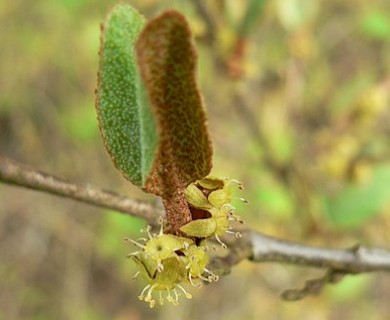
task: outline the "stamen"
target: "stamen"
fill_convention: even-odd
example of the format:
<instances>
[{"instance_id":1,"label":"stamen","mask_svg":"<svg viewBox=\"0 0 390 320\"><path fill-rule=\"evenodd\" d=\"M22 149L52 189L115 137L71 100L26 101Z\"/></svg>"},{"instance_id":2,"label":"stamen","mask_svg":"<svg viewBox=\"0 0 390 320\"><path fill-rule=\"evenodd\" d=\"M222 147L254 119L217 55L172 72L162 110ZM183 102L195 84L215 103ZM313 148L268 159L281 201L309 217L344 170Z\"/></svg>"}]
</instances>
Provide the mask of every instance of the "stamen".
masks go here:
<instances>
[{"instance_id":1,"label":"stamen","mask_svg":"<svg viewBox=\"0 0 390 320\"><path fill-rule=\"evenodd\" d=\"M240 232L236 232L235 235L236 238L238 239L242 238L242 234Z\"/></svg>"},{"instance_id":2,"label":"stamen","mask_svg":"<svg viewBox=\"0 0 390 320\"><path fill-rule=\"evenodd\" d=\"M145 249L145 246L130 238L126 238L129 240L125 240L129 242L130 242L135 245L143 249Z\"/></svg>"},{"instance_id":3,"label":"stamen","mask_svg":"<svg viewBox=\"0 0 390 320\"><path fill-rule=\"evenodd\" d=\"M185 290L181 285L177 284L176 286L183 291L184 294L187 299L192 299L192 295Z\"/></svg>"},{"instance_id":4,"label":"stamen","mask_svg":"<svg viewBox=\"0 0 390 320\"><path fill-rule=\"evenodd\" d=\"M164 235L163 234L163 224L161 223L160 231L159 232L158 236Z\"/></svg>"},{"instance_id":5,"label":"stamen","mask_svg":"<svg viewBox=\"0 0 390 320\"><path fill-rule=\"evenodd\" d=\"M244 203L248 204L249 203L246 199L239 197L234 197L234 199L237 199L243 202Z\"/></svg>"},{"instance_id":6,"label":"stamen","mask_svg":"<svg viewBox=\"0 0 390 320\"><path fill-rule=\"evenodd\" d=\"M202 285L199 281L199 283L196 283L194 282L191 274L189 274L188 278L190 283L192 286L200 288ZM202 279L201 275L200 278Z\"/></svg>"},{"instance_id":7,"label":"stamen","mask_svg":"<svg viewBox=\"0 0 390 320\"><path fill-rule=\"evenodd\" d=\"M150 284L148 285L144 288L139 296L138 295L139 300L142 300L140 301L144 300L145 296L146 295L144 295L147 290L152 286Z\"/></svg>"},{"instance_id":8,"label":"stamen","mask_svg":"<svg viewBox=\"0 0 390 320\"><path fill-rule=\"evenodd\" d=\"M155 299L152 299L149 304L150 309L151 308L154 308L156 301Z\"/></svg>"},{"instance_id":9,"label":"stamen","mask_svg":"<svg viewBox=\"0 0 390 320\"><path fill-rule=\"evenodd\" d=\"M162 306L164 303L164 298L163 298L161 290L159 292L159 304Z\"/></svg>"},{"instance_id":10,"label":"stamen","mask_svg":"<svg viewBox=\"0 0 390 320\"><path fill-rule=\"evenodd\" d=\"M173 303L176 307L179 303L178 304L179 297L176 289L173 289L174 295L175 293L175 298Z\"/></svg>"},{"instance_id":11,"label":"stamen","mask_svg":"<svg viewBox=\"0 0 390 320\"><path fill-rule=\"evenodd\" d=\"M135 280L138 276L140 273L138 270L134 275L133 274L132 280Z\"/></svg>"},{"instance_id":12,"label":"stamen","mask_svg":"<svg viewBox=\"0 0 390 320\"><path fill-rule=\"evenodd\" d=\"M171 295L170 289L167 289L167 301L172 303L173 299Z\"/></svg>"},{"instance_id":13,"label":"stamen","mask_svg":"<svg viewBox=\"0 0 390 320\"><path fill-rule=\"evenodd\" d=\"M240 216L239 215L235 215L232 211L230 214L229 212L229 218L228 218L229 220L234 219L234 221L238 222L238 223L242 224L244 223Z\"/></svg>"},{"instance_id":14,"label":"stamen","mask_svg":"<svg viewBox=\"0 0 390 320\"><path fill-rule=\"evenodd\" d=\"M127 258L131 258L133 256L138 256L141 252L142 251L137 251L135 252L129 253L127 256Z\"/></svg>"},{"instance_id":15,"label":"stamen","mask_svg":"<svg viewBox=\"0 0 390 320\"><path fill-rule=\"evenodd\" d=\"M207 278L202 275L200 275L199 278L206 282L210 282L211 283L213 281L212 276L208 276Z\"/></svg>"},{"instance_id":16,"label":"stamen","mask_svg":"<svg viewBox=\"0 0 390 320\"><path fill-rule=\"evenodd\" d=\"M221 207L227 207L225 208L230 209L229 214L233 212L232 211L236 209L234 206L229 203L230 204L225 204Z\"/></svg>"},{"instance_id":17,"label":"stamen","mask_svg":"<svg viewBox=\"0 0 390 320\"><path fill-rule=\"evenodd\" d=\"M234 179L232 179L228 182L231 183L236 183L239 189L242 190L244 189L242 182L239 182L241 181Z\"/></svg>"},{"instance_id":18,"label":"stamen","mask_svg":"<svg viewBox=\"0 0 390 320\"><path fill-rule=\"evenodd\" d=\"M152 296L153 291L154 289L157 285L158 284L153 284L155 285L152 285L149 289L147 294L144 300L146 302L150 302L150 304L152 304L154 300L155 303L155 301ZM151 309L154 305L154 303L152 307L151 305Z\"/></svg>"},{"instance_id":19,"label":"stamen","mask_svg":"<svg viewBox=\"0 0 390 320\"><path fill-rule=\"evenodd\" d=\"M213 281L215 281L215 282L219 280L219 276L210 271L209 269L205 268L204 269L206 273L207 271L208 275L209 273Z\"/></svg>"},{"instance_id":20,"label":"stamen","mask_svg":"<svg viewBox=\"0 0 390 320\"><path fill-rule=\"evenodd\" d=\"M227 245L221 241L221 240L218 235L215 235L215 237L217 241L217 242L221 244L222 248L227 249Z\"/></svg>"},{"instance_id":21,"label":"stamen","mask_svg":"<svg viewBox=\"0 0 390 320\"><path fill-rule=\"evenodd\" d=\"M148 235L149 239L153 239L153 237L151 233L151 227L149 224L146 228L146 231Z\"/></svg>"}]
</instances>

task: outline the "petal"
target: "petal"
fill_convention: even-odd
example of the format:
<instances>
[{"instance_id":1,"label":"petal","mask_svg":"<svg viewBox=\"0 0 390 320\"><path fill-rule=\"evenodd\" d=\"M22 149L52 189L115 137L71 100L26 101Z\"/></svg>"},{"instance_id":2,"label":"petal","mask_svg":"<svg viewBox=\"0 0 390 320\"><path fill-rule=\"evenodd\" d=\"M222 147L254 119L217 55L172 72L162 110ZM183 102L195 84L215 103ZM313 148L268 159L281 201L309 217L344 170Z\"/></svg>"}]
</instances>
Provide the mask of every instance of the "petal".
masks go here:
<instances>
[{"instance_id":1,"label":"petal","mask_svg":"<svg viewBox=\"0 0 390 320\"><path fill-rule=\"evenodd\" d=\"M224 205L225 205L231 202L232 199L231 194L229 191L222 189L211 192L210 195L208 197L209 202L215 207L220 208Z\"/></svg>"},{"instance_id":2,"label":"petal","mask_svg":"<svg viewBox=\"0 0 390 320\"><path fill-rule=\"evenodd\" d=\"M194 220L181 227L180 230L190 236L198 237L201 238L205 238L211 236L215 231L217 226L216 223L215 219L211 218L209 219L204 219Z\"/></svg>"},{"instance_id":3,"label":"petal","mask_svg":"<svg viewBox=\"0 0 390 320\"><path fill-rule=\"evenodd\" d=\"M209 203L206 197L199 188L197 188L194 184L190 184L185 190L185 196L187 201L193 206L197 208L205 209L209 209L213 206Z\"/></svg>"}]
</instances>

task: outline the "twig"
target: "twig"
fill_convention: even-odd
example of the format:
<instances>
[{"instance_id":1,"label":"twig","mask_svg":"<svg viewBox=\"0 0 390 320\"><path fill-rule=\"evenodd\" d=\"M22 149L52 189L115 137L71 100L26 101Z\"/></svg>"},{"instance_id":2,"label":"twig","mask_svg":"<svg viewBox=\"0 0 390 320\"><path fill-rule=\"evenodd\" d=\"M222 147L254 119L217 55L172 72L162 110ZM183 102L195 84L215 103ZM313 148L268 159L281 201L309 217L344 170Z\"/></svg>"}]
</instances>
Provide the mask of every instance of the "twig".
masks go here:
<instances>
[{"instance_id":1,"label":"twig","mask_svg":"<svg viewBox=\"0 0 390 320\"><path fill-rule=\"evenodd\" d=\"M102 190L88 185L82 186L67 182L52 175L34 170L3 157L0 157L0 181L5 183L27 188L77 200L97 206L111 209L137 217L144 219L151 223L155 223L157 215L156 208L150 204L123 196L110 191Z\"/></svg>"},{"instance_id":2,"label":"twig","mask_svg":"<svg viewBox=\"0 0 390 320\"><path fill-rule=\"evenodd\" d=\"M340 249L322 248L300 244L293 242L282 240L267 236L257 232L252 232L250 236L251 238L250 242L252 246L252 255L251 260L255 262L280 262L311 267L331 269L342 271L353 274L377 271L385 271L390 272L390 251L378 248L369 248L358 245L348 249Z\"/></svg>"},{"instance_id":3,"label":"twig","mask_svg":"<svg viewBox=\"0 0 390 320\"><path fill-rule=\"evenodd\" d=\"M231 250L227 256L215 259L212 263L212 268L218 270L219 275L229 273L231 267L246 259L256 262L275 262L327 269L338 274L354 274L366 272L385 271L390 273L390 250L357 246L347 249L320 248L283 240L268 236L256 231L248 230L242 232L242 238L238 240L233 237L227 237L224 241ZM89 186L80 186L65 181L48 174L31 169L4 158L0 157L0 181L10 184L45 192L81 201L94 205L111 209L147 220L150 223L155 223L159 211L151 205L144 202L119 195L109 191L105 191Z\"/></svg>"},{"instance_id":4,"label":"twig","mask_svg":"<svg viewBox=\"0 0 390 320\"><path fill-rule=\"evenodd\" d=\"M343 279L346 274L345 272L331 269L326 272L324 276L314 279L307 280L302 288L285 290L281 295L284 300L291 301L295 301L300 300L310 295L319 295L327 284L334 284L339 282Z\"/></svg>"},{"instance_id":5,"label":"twig","mask_svg":"<svg viewBox=\"0 0 390 320\"><path fill-rule=\"evenodd\" d=\"M204 37L207 42L209 45L213 45L215 43L217 30L216 22L210 14L204 0L194 0L193 3L197 12L199 15L203 20L206 26L206 32Z\"/></svg>"}]
</instances>

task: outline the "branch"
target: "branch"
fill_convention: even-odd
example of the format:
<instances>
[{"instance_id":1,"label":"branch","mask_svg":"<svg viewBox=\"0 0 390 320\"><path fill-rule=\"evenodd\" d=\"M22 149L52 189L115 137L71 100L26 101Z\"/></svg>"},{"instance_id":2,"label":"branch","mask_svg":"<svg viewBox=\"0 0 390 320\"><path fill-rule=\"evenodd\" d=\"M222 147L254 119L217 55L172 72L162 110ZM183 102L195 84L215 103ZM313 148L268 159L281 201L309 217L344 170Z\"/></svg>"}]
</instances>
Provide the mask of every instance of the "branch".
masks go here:
<instances>
[{"instance_id":1,"label":"branch","mask_svg":"<svg viewBox=\"0 0 390 320\"><path fill-rule=\"evenodd\" d=\"M48 193L76 200L97 206L114 210L147 220L151 223L155 223L157 217L156 208L150 204L123 196L110 191L102 190L89 185L83 186L76 185L65 181L49 174L37 171L0 156L0 181L5 183Z\"/></svg>"},{"instance_id":2,"label":"branch","mask_svg":"<svg viewBox=\"0 0 390 320\"><path fill-rule=\"evenodd\" d=\"M312 281L301 290L294 290L299 294L304 295L311 290L317 292L323 284L335 282L340 275L379 271L390 272L390 251L378 248L369 248L358 245L352 248L342 249L323 248L305 245L268 236L254 230L244 230L242 234L242 238L238 240L234 237L225 237L224 242L229 246L229 252L227 256L214 258L210 267L222 275L230 272L231 267L246 259L256 262L274 262L326 269L332 277L328 276L319 280ZM57 195L77 200L97 206L111 209L144 219L151 223L155 222L158 215L158 210L150 204L89 186L79 186L65 181L45 173L39 172L16 163L10 160L0 157L0 181L10 184Z\"/></svg>"},{"instance_id":3,"label":"branch","mask_svg":"<svg viewBox=\"0 0 390 320\"><path fill-rule=\"evenodd\" d=\"M251 232L250 236L251 238L250 242L252 246L252 255L249 259L255 262L278 262L320 268L326 268L343 271L353 274L377 271L385 271L390 272L390 250L375 248L369 248L358 245L348 249L338 249L322 248L300 244L293 242L282 240L267 236L257 232Z\"/></svg>"},{"instance_id":4,"label":"branch","mask_svg":"<svg viewBox=\"0 0 390 320\"><path fill-rule=\"evenodd\" d=\"M217 28L216 23L214 19L211 15L208 9L204 0L194 0L193 3L198 14L203 20L206 26L206 32L205 37L204 37L208 44L212 45L215 43L217 35Z\"/></svg>"}]
</instances>

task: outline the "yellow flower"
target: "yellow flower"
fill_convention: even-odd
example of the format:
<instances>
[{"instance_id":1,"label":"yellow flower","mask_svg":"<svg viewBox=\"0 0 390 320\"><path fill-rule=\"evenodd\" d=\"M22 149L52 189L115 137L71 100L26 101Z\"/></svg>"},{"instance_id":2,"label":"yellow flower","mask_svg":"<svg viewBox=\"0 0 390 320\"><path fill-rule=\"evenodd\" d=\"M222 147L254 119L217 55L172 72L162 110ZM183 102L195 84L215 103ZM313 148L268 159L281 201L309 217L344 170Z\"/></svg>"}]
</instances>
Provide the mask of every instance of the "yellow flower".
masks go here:
<instances>
[{"instance_id":1,"label":"yellow flower","mask_svg":"<svg viewBox=\"0 0 390 320\"><path fill-rule=\"evenodd\" d=\"M195 211L194 208L198 211L200 210L207 211L208 215L204 214L201 218L196 217L190 222L183 226L180 230L189 236L201 238L207 238L213 235L223 248L227 246L218 238L226 233L234 233L238 238L241 234L232 232L233 227L229 221L242 221L233 212L234 208L231 204L232 198L232 184L238 184L239 188L242 188L241 184L236 180L225 178L207 177L189 185L185 191L185 197L190 206L190 210Z\"/></svg>"},{"instance_id":2,"label":"yellow flower","mask_svg":"<svg viewBox=\"0 0 390 320\"><path fill-rule=\"evenodd\" d=\"M148 303L150 307L154 307L157 301L162 305L165 300L177 306L180 294L190 299L192 294L186 292L182 284L190 284L197 287L201 286L203 281L211 282L218 280L218 276L211 272L207 267L209 260L206 246L199 240L214 236L221 245L226 248L225 244L218 238L226 233L234 233L238 238L239 234L233 232L231 222L241 220L233 214L234 208L231 204L232 198L232 185L237 184L242 187L235 179L207 177L189 185L184 192L187 201L189 205L193 220L179 229L191 239L170 234L164 234L162 226L159 233L152 233L150 226L146 230L148 237L135 241L127 238L140 249L128 255L136 264L138 269L137 275L140 274L148 283L138 298Z\"/></svg>"},{"instance_id":3,"label":"yellow flower","mask_svg":"<svg viewBox=\"0 0 390 320\"><path fill-rule=\"evenodd\" d=\"M131 255L130 257L137 265L141 275L149 284L144 288L139 296L139 299L149 303L149 307L153 308L156 303L155 293L158 292L158 300L161 306L166 300L176 305L178 304L179 294L178 289L184 294L186 298L191 299L192 295L185 290L185 289L179 284L187 280L187 272L185 264L177 257L172 257L162 260L163 269L160 271L157 267L157 263L144 252L138 255Z\"/></svg>"}]
</instances>

